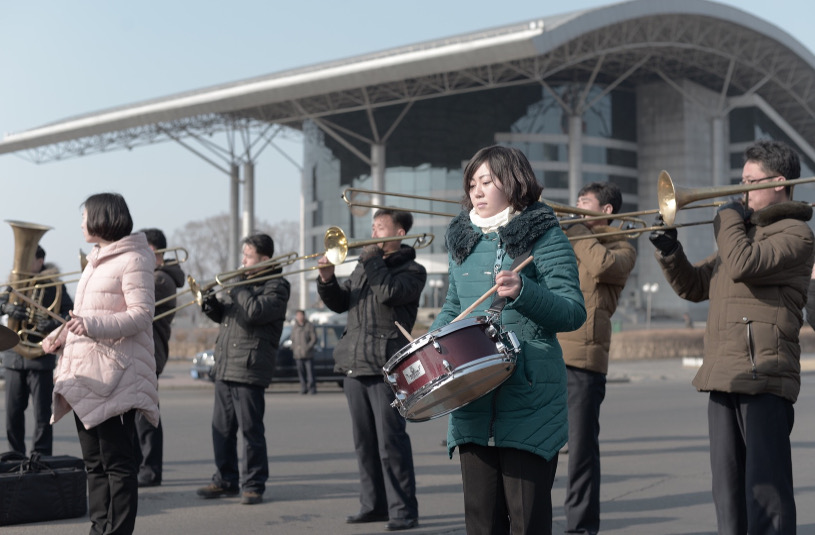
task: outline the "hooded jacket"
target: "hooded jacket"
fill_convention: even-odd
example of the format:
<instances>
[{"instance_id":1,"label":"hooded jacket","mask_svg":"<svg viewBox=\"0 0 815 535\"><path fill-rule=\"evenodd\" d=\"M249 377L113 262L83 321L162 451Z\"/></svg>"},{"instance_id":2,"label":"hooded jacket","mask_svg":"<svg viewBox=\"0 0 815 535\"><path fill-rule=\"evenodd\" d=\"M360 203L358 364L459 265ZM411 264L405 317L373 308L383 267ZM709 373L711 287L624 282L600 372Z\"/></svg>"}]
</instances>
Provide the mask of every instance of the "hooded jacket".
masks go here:
<instances>
[{"instance_id":1,"label":"hooded jacket","mask_svg":"<svg viewBox=\"0 0 815 535\"><path fill-rule=\"evenodd\" d=\"M178 264L157 266L154 272L155 292L156 302L174 295L177 288L182 288L185 282L184 274ZM169 356L169 341L171 334L171 326L174 313L153 321L153 333L155 348L156 371L158 376L162 373ZM155 312L157 316L176 307L176 300L172 299L156 307Z\"/></svg>"},{"instance_id":2,"label":"hooded jacket","mask_svg":"<svg viewBox=\"0 0 815 535\"><path fill-rule=\"evenodd\" d=\"M63 352L56 366L52 425L72 409L86 428L90 429L113 417L137 408L155 426L159 418L152 323L154 312L154 293L153 274L155 258L143 233L135 233L102 247L97 245L87 257L88 262L77 286L73 312L83 318L87 336L78 336L65 329L54 331L48 338L62 344Z\"/></svg>"},{"instance_id":3,"label":"hooded jacket","mask_svg":"<svg viewBox=\"0 0 815 535\"><path fill-rule=\"evenodd\" d=\"M672 255L664 256L657 250L656 257L672 287L680 297L695 302L710 300L706 331L703 364L692 382L697 390L747 394L774 394L795 403L800 389L800 349L799 338L815 254L815 240L807 222L812 216L812 208L806 203L789 201L772 205L753 213L746 223L735 209L720 210L714 219L714 231L718 252L692 266L680 246Z\"/></svg>"},{"instance_id":4,"label":"hooded jacket","mask_svg":"<svg viewBox=\"0 0 815 535\"><path fill-rule=\"evenodd\" d=\"M290 283L283 277L255 283L237 286L229 290L228 299L222 302L213 297L204 301L203 310L210 319L220 324L215 350L214 379L222 381L229 381L264 387L268 387L273 377L276 357L290 295ZM272 273L279 274L282 270L278 268Z\"/></svg>"},{"instance_id":5,"label":"hooded jacket","mask_svg":"<svg viewBox=\"0 0 815 535\"><path fill-rule=\"evenodd\" d=\"M564 361L569 366L603 374L608 374L609 352L612 331L611 318L617 307L619 297L636 262L636 251L624 235L604 236L602 235L619 229L608 226L598 226L591 229L581 224L573 224L565 231L568 238L595 234L595 238L585 238L570 241L577 259L581 290L583 294L587 313L587 320L578 330L558 334L558 339L563 349Z\"/></svg>"},{"instance_id":6,"label":"hooded jacket","mask_svg":"<svg viewBox=\"0 0 815 535\"><path fill-rule=\"evenodd\" d=\"M351 376L382 376L382 369L390 357L409 342L394 324L398 321L409 333L413 328L417 316L420 297L427 277L425 268L415 261L416 253L412 247L401 245L400 249L387 256L373 255L359 262L349 278L340 284L335 277L324 283L318 276L318 292L328 309L338 313L348 312L346 329L334 349L335 371Z\"/></svg>"},{"instance_id":7,"label":"hooded jacket","mask_svg":"<svg viewBox=\"0 0 815 535\"><path fill-rule=\"evenodd\" d=\"M465 443L521 449L551 460L568 439L566 371L556 333L577 329L587 318L578 278L578 271L574 253L550 207L537 201L496 231L487 235L470 222L469 212L462 212L451 221L446 234L446 244L450 254L449 269L449 287L445 303L430 329L435 330L446 325L493 286L497 272L510 269L513 259L530 249L534 260L521 271L522 288L518 298L507 300L498 320L505 330L514 332L522 344L514 372L500 387L449 414L447 450L451 457L456 446ZM475 309L469 316L484 315L484 310Z\"/></svg>"}]
</instances>

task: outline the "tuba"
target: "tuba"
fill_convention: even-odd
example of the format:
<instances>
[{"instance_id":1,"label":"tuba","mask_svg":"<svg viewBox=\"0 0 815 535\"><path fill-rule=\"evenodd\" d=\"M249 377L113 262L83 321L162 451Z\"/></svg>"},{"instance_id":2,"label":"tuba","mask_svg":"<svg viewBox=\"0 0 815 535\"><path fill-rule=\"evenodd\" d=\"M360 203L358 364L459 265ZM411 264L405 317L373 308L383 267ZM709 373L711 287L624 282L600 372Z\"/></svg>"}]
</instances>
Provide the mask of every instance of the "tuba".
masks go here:
<instances>
[{"instance_id":1,"label":"tuba","mask_svg":"<svg viewBox=\"0 0 815 535\"><path fill-rule=\"evenodd\" d=\"M13 231L15 244L13 269L9 280L9 287L39 303L49 310L59 312L62 290L61 286L57 286L54 301L47 306L43 303L44 293L41 289L36 288L38 282L30 280L32 276L37 275L30 272L40 238L52 227L31 223L7 220ZM32 359L45 355L41 345L41 339L48 333L40 333L36 331L37 313L32 307L27 317L24 321L8 317L8 327L19 335L20 343L13 350L25 358ZM9 296L9 302L13 304L19 304L23 301L11 292Z\"/></svg>"}]
</instances>

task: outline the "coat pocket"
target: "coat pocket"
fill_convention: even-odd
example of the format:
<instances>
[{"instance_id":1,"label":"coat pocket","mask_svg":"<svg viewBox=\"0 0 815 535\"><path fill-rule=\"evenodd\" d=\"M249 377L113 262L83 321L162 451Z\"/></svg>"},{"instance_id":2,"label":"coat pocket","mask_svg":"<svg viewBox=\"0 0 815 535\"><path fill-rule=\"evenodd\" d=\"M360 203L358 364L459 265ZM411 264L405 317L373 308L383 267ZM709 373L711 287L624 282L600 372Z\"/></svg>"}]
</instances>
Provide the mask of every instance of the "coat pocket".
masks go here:
<instances>
[{"instance_id":1,"label":"coat pocket","mask_svg":"<svg viewBox=\"0 0 815 535\"><path fill-rule=\"evenodd\" d=\"M98 396L107 397L113 392L118 385L127 366L128 358L113 348L96 342L92 348L79 362L74 371L77 381Z\"/></svg>"}]
</instances>

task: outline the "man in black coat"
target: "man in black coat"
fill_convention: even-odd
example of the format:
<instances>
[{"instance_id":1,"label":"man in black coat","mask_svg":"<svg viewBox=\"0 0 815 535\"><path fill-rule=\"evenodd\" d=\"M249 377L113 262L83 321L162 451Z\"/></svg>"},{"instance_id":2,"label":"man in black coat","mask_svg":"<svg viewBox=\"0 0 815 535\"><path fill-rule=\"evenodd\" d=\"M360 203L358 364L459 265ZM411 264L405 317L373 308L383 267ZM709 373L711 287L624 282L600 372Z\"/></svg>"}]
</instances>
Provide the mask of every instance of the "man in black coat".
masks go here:
<instances>
[{"instance_id":1,"label":"man in black coat","mask_svg":"<svg viewBox=\"0 0 815 535\"><path fill-rule=\"evenodd\" d=\"M137 412L135 422L141 456L138 478L139 487L157 486L161 484L163 460L163 428L160 420L158 426L153 426L142 413ZM156 267L154 271L155 301L167 300L155 309L156 316L175 308L175 299L166 300L176 294L176 288L181 288L184 284L184 274L177 262L165 262L163 253L156 253ZM169 314L153 322L153 333L157 376L161 375L169 356L169 341L171 334L171 326L174 314ZM145 235L151 249L155 252L167 248L166 237L160 229L151 228L141 230Z\"/></svg>"},{"instance_id":2,"label":"man in black coat","mask_svg":"<svg viewBox=\"0 0 815 535\"><path fill-rule=\"evenodd\" d=\"M53 374L56 364L56 355L45 354L36 358L25 358L14 349L3 352L3 364L5 371L6 431L10 450L25 454L25 412L30 396L33 402L35 420L32 451L45 455L52 455L53 433L50 421L54 383ZM44 286L40 305L49 308L59 296L59 306L55 313L67 320L74 305L63 284L56 284L58 271L55 266L45 263L45 251L38 245L31 272L43 277L54 275L54 279L44 278L36 283ZM7 292L0 296L0 312L33 327L44 337L60 325L59 321L36 309L32 311L27 303L15 304ZM38 342L41 337L31 336L29 342Z\"/></svg>"},{"instance_id":3,"label":"man in black coat","mask_svg":"<svg viewBox=\"0 0 815 535\"><path fill-rule=\"evenodd\" d=\"M409 342L394 323L399 322L408 332L412 330L416 319L421 294L427 277L425 268L415 261L415 249L394 240L365 246L352 275L340 285L334 274L334 268L325 256L319 260L318 293L328 308L337 313L348 312L346 331L334 350L335 370L346 375L343 386L351 414L354 439L361 479L360 512L347 518L348 523L387 521L386 530L412 529L418 525L418 506L415 494L415 477L411 445L404 418L390 404L394 399L394 392L384 381L382 370L388 359ZM406 212L379 209L373 216L372 237L377 238L404 236L412 227L412 216ZM390 454L384 458L380 456L382 450Z\"/></svg>"},{"instance_id":4,"label":"man in black coat","mask_svg":"<svg viewBox=\"0 0 815 535\"><path fill-rule=\"evenodd\" d=\"M229 290L229 300L221 302L213 294L205 300L202 309L211 320L221 323L215 349L215 400L213 412L212 434L216 471L209 485L198 489L197 494L204 498L235 496L243 489L242 503L248 505L261 503L269 473L264 423L265 402L264 393L272 379L275 361L290 294L290 283L282 277L263 279L267 275L279 274L281 269L266 265L256 269L247 269L243 274L245 284L236 285ZM271 259L275 253L273 239L265 234L256 234L243 239L243 268L250 268ZM243 445L243 480L239 482L237 439L238 428L242 431Z\"/></svg>"}]
</instances>

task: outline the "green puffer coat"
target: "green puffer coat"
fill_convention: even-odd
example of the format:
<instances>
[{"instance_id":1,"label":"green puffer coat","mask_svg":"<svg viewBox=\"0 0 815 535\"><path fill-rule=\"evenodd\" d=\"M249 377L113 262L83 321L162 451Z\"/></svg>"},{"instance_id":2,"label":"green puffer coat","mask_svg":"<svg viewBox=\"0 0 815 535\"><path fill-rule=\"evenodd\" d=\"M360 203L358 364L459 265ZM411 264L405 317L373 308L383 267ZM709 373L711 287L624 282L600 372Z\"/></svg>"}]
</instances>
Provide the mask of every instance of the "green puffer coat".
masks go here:
<instances>
[{"instance_id":1,"label":"green puffer coat","mask_svg":"<svg viewBox=\"0 0 815 535\"><path fill-rule=\"evenodd\" d=\"M451 458L456 445L465 443L514 448L531 452L550 460L566 442L568 436L566 371L556 333L576 329L584 323L586 314L574 253L550 207L536 202L495 233L485 234L471 223L467 212L462 212L451 222L446 235L446 242L450 255L449 270L450 282L445 304L432 326L432 330L445 326L493 286L496 272L510 269L513 259L530 249L535 260L521 271L522 291L516 299L507 301L499 320L504 329L515 333L521 343L515 371L499 388L450 414L447 444ZM488 301L469 316L485 315Z\"/></svg>"}]
</instances>

